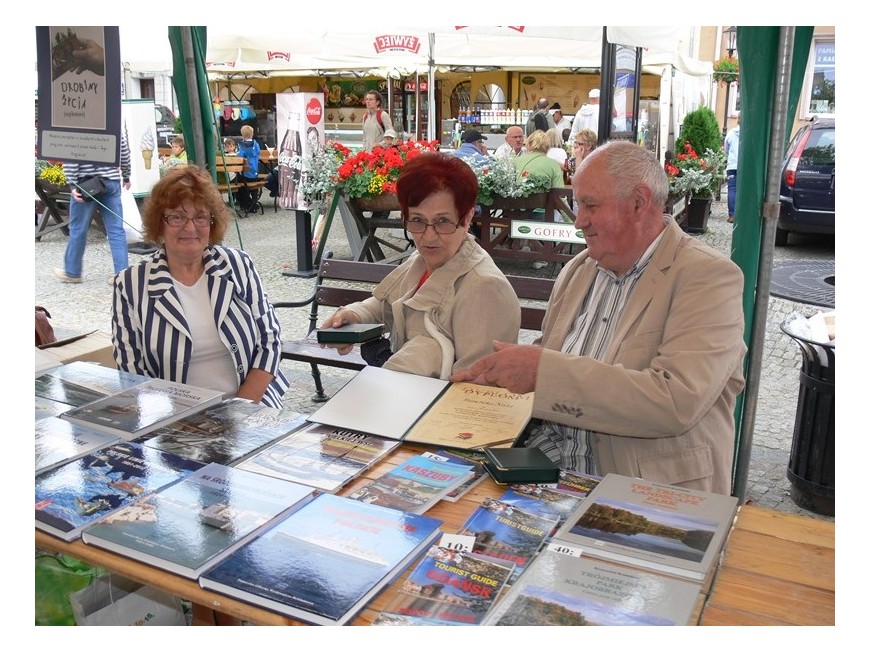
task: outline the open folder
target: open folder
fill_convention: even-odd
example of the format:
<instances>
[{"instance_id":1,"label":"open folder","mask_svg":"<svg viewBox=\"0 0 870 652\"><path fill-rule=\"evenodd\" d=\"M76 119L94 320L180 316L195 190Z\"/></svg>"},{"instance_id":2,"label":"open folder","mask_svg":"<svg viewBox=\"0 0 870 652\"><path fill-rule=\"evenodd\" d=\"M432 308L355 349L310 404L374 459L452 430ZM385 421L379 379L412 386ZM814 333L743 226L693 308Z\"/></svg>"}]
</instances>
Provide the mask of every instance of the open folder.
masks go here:
<instances>
[{"instance_id":1,"label":"open folder","mask_svg":"<svg viewBox=\"0 0 870 652\"><path fill-rule=\"evenodd\" d=\"M374 367L365 367L308 419L314 422L404 441L464 449L473 449L502 444L511 444L519 437L531 417L534 393L516 394L504 389L469 383L458 383Z\"/></svg>"}]
</instances>

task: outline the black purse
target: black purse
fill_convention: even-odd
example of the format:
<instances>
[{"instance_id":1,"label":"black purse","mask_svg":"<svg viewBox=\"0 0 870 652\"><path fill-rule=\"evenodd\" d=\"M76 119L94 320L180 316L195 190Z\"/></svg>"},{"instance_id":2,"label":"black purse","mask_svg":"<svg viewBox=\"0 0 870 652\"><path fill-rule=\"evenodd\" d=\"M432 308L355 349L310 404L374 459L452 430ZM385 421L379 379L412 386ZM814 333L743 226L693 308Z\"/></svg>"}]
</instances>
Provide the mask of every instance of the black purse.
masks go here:
<instances>
[{"instance_id":1,"label":"black purse","mask_svg":"<svg viewBox=\"0 0 870 652\"><path fill-rule=\"evenodd\" d=\"M360 354L367 364L371 366L382 367L392 354L390 347L390 340L384 336L361 344L360 347Z\"/></svg>"},{"instance_id":2,"label":"black purse","mask_svg":"<svg viewBox=\"0 0 870 652\"><path fill-rule=\"evenodd\" d=\"M106 192L107 189L103 182L101 177L97 176L92 176L79 181L77 185L86 200L92 199Z\"/></svg>"}]
</instances>

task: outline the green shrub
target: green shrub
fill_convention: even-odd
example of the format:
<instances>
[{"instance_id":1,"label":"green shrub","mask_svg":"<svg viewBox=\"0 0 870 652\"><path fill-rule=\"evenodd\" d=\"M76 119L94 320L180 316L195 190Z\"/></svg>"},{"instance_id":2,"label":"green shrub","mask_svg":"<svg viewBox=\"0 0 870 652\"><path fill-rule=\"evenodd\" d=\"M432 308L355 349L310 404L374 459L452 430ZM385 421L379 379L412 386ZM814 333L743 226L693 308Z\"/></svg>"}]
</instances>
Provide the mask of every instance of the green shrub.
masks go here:
<instances>
[{"instance_id":1,"label":"green shrub","mask_svg":"<svg viewBox=\"0 0 870 652\"><path fill-rule=\"evenodd\" d=\"M683 151L685 142L689 141L696 152L705 152L708 148L716 152L723 147L721 128L713 111L707 107L701 107L686 114L680 135L676 143L675 151Z\"/></svg>"}]
</instances>

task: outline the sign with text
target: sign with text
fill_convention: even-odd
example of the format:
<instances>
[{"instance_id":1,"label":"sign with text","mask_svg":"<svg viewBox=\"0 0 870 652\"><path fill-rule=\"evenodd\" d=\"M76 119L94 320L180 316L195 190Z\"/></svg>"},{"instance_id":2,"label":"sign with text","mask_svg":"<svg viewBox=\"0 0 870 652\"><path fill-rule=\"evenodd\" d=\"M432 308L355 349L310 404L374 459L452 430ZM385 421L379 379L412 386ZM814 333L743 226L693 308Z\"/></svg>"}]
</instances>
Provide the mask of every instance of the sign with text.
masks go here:
<instances>
[{"instance_id":1,"label":"sign with text","mask_svg":"<svg viewBox=\"0 0 870 652\"><path fill-rule=\"evenodd\" d=\"M276 97L276 118L277 132L282 138L278 153L279 189L278 204L282 209L308 210L302 188L306 171L306 160L313 149L324 145L324 93L278 93Z\"/></svg>"},{"instance_id":2,"label":"sign with text","mask_svg":"<svg viewBox=\"0 0 870 652\"><path fill-rule=\"evenodd\" d=\"M38 149L40 157L53 160L85 162L104 165L119 165L121 122L121 79L119 33L118 27L65 27L36 27L39 109Z\"/></svg>"},{"instance_id":3,"label":"sign with text","mask_svg":"<svg viewBox=\"0 0 870 652\"><path fill-rule=\"evenodd\" d=\"M573 224L520 220L511 220L511 237L546 241L585 244L585 239L582 231L577 229Z\"/></svg>"}]
</instances>

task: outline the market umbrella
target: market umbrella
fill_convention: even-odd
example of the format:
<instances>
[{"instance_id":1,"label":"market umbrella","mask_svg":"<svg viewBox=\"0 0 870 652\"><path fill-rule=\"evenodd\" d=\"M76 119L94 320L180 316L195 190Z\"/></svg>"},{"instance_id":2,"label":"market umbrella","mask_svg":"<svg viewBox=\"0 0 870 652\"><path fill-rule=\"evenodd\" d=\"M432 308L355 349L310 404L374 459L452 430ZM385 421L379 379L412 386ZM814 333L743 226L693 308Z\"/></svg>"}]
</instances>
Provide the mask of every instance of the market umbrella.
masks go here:
<instances>
[{"instance_id":1,"label":"market umbrella","mask_svg":"<svg viewBox=\"0 0 870 652\"><path fill-rule=\"evenodd\" d=\"M205 63L206 49L206 27L169 26L168 31L169 40L172 52L173 70L172 81L178 100L183 132L189 160L209 169L215 177L215 168L216 134L214 124L214 113L208 83Z\"/></svg>"},{"instance_id":2,"label":"market umbrella","mask_svg":"<svg viewBox=\"0 0 870 652\"><path fill-rule=\"evenodd\" d=\"M788 128L793 122L813 34L813 27L765 27L737 27L737 42L740 59L741 131L736 217L732 240L732 258L744 272L744 301L745 339L749 350L745 360L746 387L738 402L737 411L736 453L731 493L742 498L746 487L756 409L768 303L776 221L779 213L779 186L780 166L788 139Z\"/></svg>"}]
</instances>

